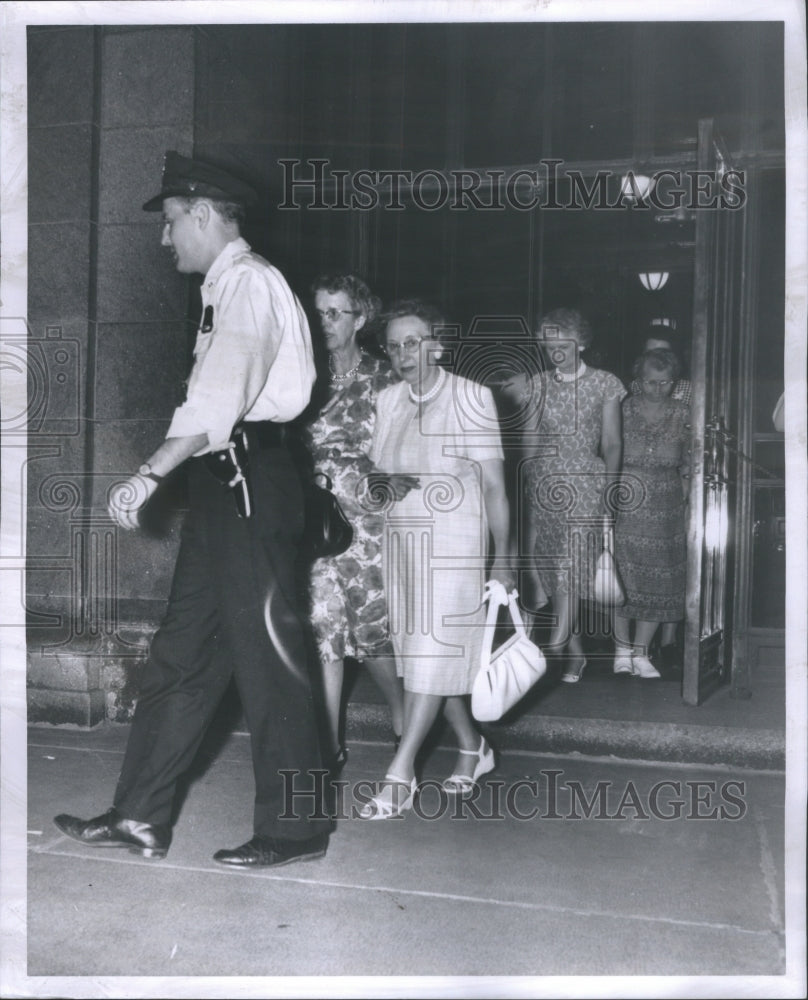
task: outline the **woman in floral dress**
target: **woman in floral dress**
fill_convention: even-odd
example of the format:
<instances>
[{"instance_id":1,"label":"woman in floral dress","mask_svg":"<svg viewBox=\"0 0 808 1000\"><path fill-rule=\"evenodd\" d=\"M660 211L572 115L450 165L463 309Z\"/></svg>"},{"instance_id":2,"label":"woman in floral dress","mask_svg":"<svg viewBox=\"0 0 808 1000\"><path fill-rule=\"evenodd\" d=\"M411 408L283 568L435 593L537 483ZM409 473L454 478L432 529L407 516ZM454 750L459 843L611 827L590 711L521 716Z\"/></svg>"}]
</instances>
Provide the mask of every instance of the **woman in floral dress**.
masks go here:
<instances>
[{"instance_id":1,"label":"woman in floral dress","mask_svg":"<svg viewBox=\"0 0 808 1000\"><path fill-rule=\"evenodd\" d=\"M526 416L524 450L526 457L523 479L528 522L526 551L534 553L535 567L542 588L550 599L555 622L549 640L549 649L564 661L563 682L578 682L587 664L577 626L580 599L590 597L604 514L609 514L608 487L619 473L621 457L620 404L626 393L621 381L609 372L586 365L579 355L592 342L592 327L579 311L559 308L546 315L540 323L540 340L550 368L532 377L524 394Z\"/></svg>"},{"instance_id":2,"label":"woman in floral dress","mask_svg":"<svg viewBox=\"0 0 808 1000\"><path fill-rule=\"evenodd\" d=\"M389 703L394 737L400 736L403 716L403 698L389 637L381 564L381 541L385 517L363 503L364 485L372 466L367 453L374 432L377 394L392 382L389 364L364 351L357 337L373 320L380 304L364 282L352 275L321 277L313 286L314 300L329 358L329 381L327 398L305 428L304 436L315 471L325 473L354 532L352 544L342 555L317 559L311 567L311 617L323 673L323 688L333 749L332 770L341 770L347 758L347 750L340 742L340 720L345 656L355 657L368 667Z\"/></svg>"},{"instance_id":3,"label":"woman in floral dress","mask_svg":"<svg viewBox=\"0 0 808 1000\"><path fill-rule=\"evenodd\" d=\"M626 605L615 609L615 673L632 674L649 680L661 677L648 657L648 649L660 623L677 621L684 617L686 562L685 502L689 486L690 462L689 407L682 401L671 397L680 370L677 356L669 349L646 350L635 363L634 374L640 392L627 398L623 405L623 483L626 494L637 499L618 512L615 528L615 555L626 593Z\"/></svg>"}]
</instances>

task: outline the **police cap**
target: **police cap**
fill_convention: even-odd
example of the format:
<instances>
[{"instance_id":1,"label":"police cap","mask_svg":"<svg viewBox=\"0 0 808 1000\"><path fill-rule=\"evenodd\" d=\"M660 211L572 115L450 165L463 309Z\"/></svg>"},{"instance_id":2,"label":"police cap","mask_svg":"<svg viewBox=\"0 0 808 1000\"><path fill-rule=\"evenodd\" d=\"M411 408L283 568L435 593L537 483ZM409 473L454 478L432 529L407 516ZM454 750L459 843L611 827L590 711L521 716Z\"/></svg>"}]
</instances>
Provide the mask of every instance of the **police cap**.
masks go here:
<instances>
[{"instance_id":1,"label":"police cap","mask_svg":"<svg viewBox=\"0 0 808 1000\"><path fill-rule=\"evenodd\" d=\"M203 197L237 203L247 207L253 205L257 199L256 193L251 186L213 165L186 157L170 149L165 156L163 170L161 191L142 206L144 211L161 211L163 200L170 197Z\"/></svg>"}]
</instances>

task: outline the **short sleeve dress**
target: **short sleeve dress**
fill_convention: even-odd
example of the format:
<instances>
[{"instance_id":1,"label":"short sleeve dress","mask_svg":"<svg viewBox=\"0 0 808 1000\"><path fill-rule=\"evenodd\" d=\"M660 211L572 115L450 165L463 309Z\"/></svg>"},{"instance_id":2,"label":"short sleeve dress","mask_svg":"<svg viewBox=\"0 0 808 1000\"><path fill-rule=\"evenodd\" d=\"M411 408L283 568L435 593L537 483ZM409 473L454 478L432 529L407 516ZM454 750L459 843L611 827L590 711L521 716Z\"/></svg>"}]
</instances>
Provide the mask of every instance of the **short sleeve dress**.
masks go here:
<instances>
[{"instance_id":1,"label":"short sleeve dress","mask_svg":"<svg viewBox=\"0 0 808 1000\"><path fill-rule=\"evenodd\" d=\"M534 551L541 584L549 597L572 592L585 599L590 596L597 556L600 552L604 490L608 484L604 460L599 454L604 403L609 400L621 400L627 395L622 383L613 373L588 367L575 381L557 381L549 371L533 377L533 397L536 419L528 432L526 445L537 456L528 462L523 478L525 503L536 532Z\"/></svg>"},{"instance_id":2,"label":"short sleeve dress","mask_svg":"<svg viewBox=\"0 0 808 1000\"><path fill-rule=\"evenodd\" d=\"M379 471L416 475L421 485L400 501L386 503L383 559L391 632L399 672L406 690L444 696L468 694L478 670L485 613L482 601L488 540L488 529L481 485L481 461L503 458L496 407L490 389L449 373L437 397L420 406L411 400L407 383L396 384L380 393L371 457Z\"/></svg>"},{"instance_id":3,"label":"short sleeve dress","mask_svg":"<svg viewBox=\"0 0 808 1000\"><path fill-rule=\"evenodd\" d=\"M377 396L394 381L388 363L363 352L359 368L351 382L331 383L327 400L315 417L303 430L303 438L315 470L330 476L333 491L354 530L353 543L342 555L315 560L310 577L311 621L322 663L334 662L349 656L381 655L390 653L386 607L382 579L381 547L384 518L378 511L369 510L363 502L363 483L372 467L368 452L375 424Z\"/></svg>"},{"instance_id":4,"label":"short sleeve dress","mask_svg":"<svg viewBox=\"0 0 808 1000\"><path fill-rule=\"evenodd\" d=\"M689 409L683 401L669 398L658 419L650 423L643 415L639 396L631 396L623 403L623 432L624 442L622 479L626 504L618 512L615 527L615 556L626 593L626 604L614 610L622 617L661 622L681 620L684 616L686 569L686 528L681 473L689 465L690 447Z\"/></svg>"}]
</instances>

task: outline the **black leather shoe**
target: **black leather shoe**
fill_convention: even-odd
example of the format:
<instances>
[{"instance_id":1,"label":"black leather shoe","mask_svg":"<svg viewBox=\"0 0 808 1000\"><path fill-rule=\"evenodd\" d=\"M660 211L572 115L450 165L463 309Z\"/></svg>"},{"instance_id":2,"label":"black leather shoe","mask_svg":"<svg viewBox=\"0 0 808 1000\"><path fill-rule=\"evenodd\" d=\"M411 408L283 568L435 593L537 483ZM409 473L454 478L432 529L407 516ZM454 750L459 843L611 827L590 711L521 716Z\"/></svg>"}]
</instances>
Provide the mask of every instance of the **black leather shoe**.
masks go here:
<instances>
[{"instance_id":1,"label":"black leather shoe","mask_svg":"<svg viewBox=\"0 0 808 1000\"><path fill-rule=\"evenodd\" d=\"M154 859L165 857L171 840L171 830L169 826L149 824L122 818L113 807L102 815L86 821L67 814L60 814L54 818L54 823L60 831L78 842L91 846L106 847L127 847L131 853Z\"/></svg>"},{"instance_id":2,"label":"black leather shoe","mask_svg":"<svg viewBox=\"0 0 808 1000\"><path fill-rule=\"evenodd\" d=\"M221 864L236 868L278 867L298 861L313 860L325 856L328 840L328 832L303 840L295 840L255 836L248 842L233 850L219 850L212 859Z\"/></svg>"}]
</instances>

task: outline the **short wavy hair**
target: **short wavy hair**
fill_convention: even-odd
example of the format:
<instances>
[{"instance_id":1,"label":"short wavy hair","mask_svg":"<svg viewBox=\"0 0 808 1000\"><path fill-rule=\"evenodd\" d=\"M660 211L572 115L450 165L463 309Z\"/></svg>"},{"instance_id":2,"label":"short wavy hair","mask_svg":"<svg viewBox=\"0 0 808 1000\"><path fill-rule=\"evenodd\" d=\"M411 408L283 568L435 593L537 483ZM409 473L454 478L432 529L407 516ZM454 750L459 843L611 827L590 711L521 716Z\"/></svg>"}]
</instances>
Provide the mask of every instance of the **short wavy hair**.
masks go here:
<instances>
[{"instance_id":1,"label":"short wavy hair","mask_svg":"<svg viewBox=\"0 0 808 1000\"><path fill-rule=\"evenodd\" d=\"M580 310L571 308L557 308L539 317L537 328L539 337L544 327L557 328L561 334L565 334L569 337L574 337L580 346L585 348L591 346L594 338L594 332L589 321Z\"/></svg>"},{"instance_id":2,"label":"short wavy hair","mask_svg":"<svg viewBox=\"0 0 808 1000\"><path fill-rule=\"evenodd\" d=\"M449 334L446 328L446 319L442 311L436 306L428 301L416 298L408 298L395 301L382 315L378 334L380 345L384 346L387 326L392 320L408 316L416 317L423 322L430 328L433 339L443 343Z\"/></svg>"},{"instance_id":3,"label":"short wavy hair","mask_svg":"<svg viewBox=\"0 0 808 1000\"><path fill-rule=\"evenodd\" d=\"M366 326L370 326L380 313L381 301L370 289L363 279L353 274L329 274L320 276L311 284L311 292L314 296L319 290L334 294L342 292L351 300L353 307L365 317Z\"/></svg>"},{"instance_id":4,"label":"short wavy hair","mask_svg":"<svg viewBox=\"0 0 808 1000\"><path fill-rule=\"evenodd\" d=\"M656 373L670 373L671 380L675 382L681 374L681 364L678 357L672 350L665 348L656 348L642 352L635 361L633 367L633 375L635 379L639 380L646 365Z\"/></svg>"}]
</instances>

